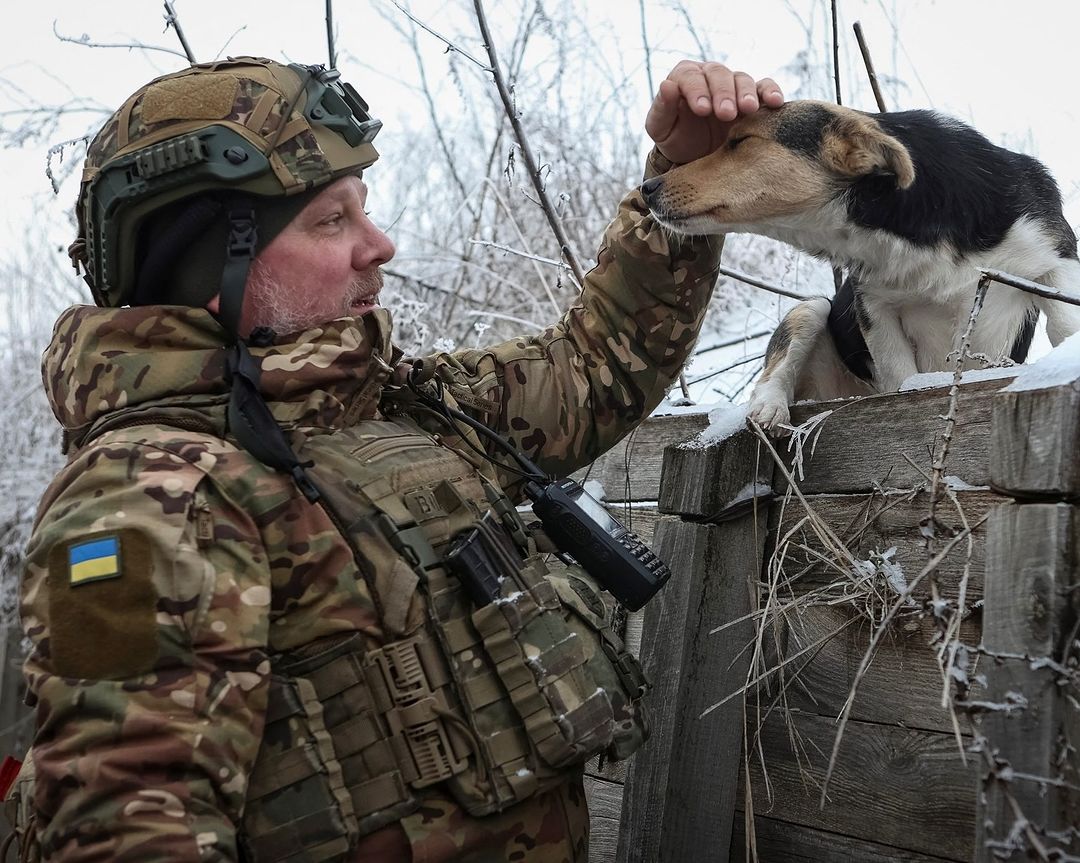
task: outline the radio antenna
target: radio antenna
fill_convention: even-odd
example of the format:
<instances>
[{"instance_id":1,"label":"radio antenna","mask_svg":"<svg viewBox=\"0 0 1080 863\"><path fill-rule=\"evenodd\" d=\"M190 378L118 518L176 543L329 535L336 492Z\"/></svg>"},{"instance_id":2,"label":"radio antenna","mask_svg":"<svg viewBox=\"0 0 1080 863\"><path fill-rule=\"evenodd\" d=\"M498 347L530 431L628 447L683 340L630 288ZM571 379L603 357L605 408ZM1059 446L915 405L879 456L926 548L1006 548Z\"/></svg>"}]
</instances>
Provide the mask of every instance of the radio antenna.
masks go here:
<instances>
[{"instance_id":1,"label":"radio antenna","mask_svg":"<svg viewBox=\"0 0 1080 863\"><path fill-rule=\"evenodd\" d=\"M187 40L181 26L173 4L170 0L164 0L164 6L166 13L166 28L171 26L176 33L189 62L192 66L196 64L195 57Z\"/></svg>"},{"instance_id":2,"label":"radio antenna","mask_svg":"<svg viewBox=\"0 0 1080 863\"><path fill-rule=\"evenodd\" d=\"M328 51L330 68L336 68L336 53L334 36L332 0L326 0L326 21L327 33Z\"/></svg>"}]
</instances>

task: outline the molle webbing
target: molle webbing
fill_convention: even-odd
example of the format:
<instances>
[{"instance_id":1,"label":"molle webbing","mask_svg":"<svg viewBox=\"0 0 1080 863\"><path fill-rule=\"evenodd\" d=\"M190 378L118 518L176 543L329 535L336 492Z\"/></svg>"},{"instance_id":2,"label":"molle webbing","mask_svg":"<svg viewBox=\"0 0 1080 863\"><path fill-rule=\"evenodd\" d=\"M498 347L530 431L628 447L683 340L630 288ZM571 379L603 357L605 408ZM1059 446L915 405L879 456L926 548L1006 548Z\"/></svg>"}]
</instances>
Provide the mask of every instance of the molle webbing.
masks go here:
<instances>
[{"instance_id":1,"label":"molle webbing","mask_svg":"<svg viewBox=\"0 0 1080 863\"><path fill-rule=\"evenodd\" d=\"M472 745L445 717L453 714L449 672L438 646L423 635L365 651L363 636L356 635L311 657L275 663L262 748L250 781L243 830L252 860L318 861L339 859L360 837L401 819L420 805L412 790L445 781L465 770Z\"/></svg>"}]
</instances>

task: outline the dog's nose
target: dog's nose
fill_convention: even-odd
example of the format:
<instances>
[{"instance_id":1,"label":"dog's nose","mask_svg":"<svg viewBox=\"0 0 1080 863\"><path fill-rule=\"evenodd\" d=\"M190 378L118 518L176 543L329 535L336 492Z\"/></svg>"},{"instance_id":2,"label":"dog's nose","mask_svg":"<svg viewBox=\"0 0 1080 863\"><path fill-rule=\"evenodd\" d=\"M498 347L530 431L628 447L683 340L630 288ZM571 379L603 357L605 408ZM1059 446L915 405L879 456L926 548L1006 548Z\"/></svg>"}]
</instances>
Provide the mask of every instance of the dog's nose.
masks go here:
<instances>
[{"instance_id":1,"label":"dog's nose","mask_svg":"<svg viewBox=\"0 0 1080 863\"><path fill-rule=\"evenodd\" d=\"M643 182L640 188L642 193L647 199L653 195L659 190L663 183L663 177L656 177Z\"/></svg>"}]
</instances>

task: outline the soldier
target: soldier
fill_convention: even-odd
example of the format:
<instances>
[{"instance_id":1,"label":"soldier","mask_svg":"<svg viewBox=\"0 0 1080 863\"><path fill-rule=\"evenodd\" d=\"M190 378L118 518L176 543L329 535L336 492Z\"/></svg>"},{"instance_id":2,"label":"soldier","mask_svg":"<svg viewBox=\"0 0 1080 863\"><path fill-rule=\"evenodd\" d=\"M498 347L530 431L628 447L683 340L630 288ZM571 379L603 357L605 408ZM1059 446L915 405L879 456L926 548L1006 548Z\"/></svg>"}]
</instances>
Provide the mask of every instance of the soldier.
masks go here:
<instances>
[{"instance_id":1,"label":"soldier","mask_svg":"<svg viewBox=\"0 0 1080 863\"><path fill-rule=\"evenodd\" d=\"M521 498L523 469L473 426L487 424L551 476L561 477L595 459L651 412L676 377L694 342L715 281L721 246L714 241L672 240L654 224L636 189L622 201L579 299L546 331L487 349L439 355L408 367L391 343L390 312L378 305L381 266L395 249L366 216L362 172L378 158L371 142L380 124L335 71L242 57L163 76L130 97L90 144L78 204L80 234L70 253L85 270L96 304L64 312L44 358L44 383L64 431L68 463L44 494L30 546L22 596L23 626L33 646L25 670L38 724L32 750L8 798L25 859L68 861L585 861L588 823L580 765L598 751L625 758L646 736L640 673L608 626L610 603L581 571L547 566L541 534L524 531L512 502ZM646 178L722 146L729 120L783 100L777 86L715 64L682 62L662 84L645 124L654 142ZM480 535L498 573L490 603L465 593L474 571L448 568L449 548ZM454 422L440 404L462 409L473 427Z\"/></svg>"}]
</instances>

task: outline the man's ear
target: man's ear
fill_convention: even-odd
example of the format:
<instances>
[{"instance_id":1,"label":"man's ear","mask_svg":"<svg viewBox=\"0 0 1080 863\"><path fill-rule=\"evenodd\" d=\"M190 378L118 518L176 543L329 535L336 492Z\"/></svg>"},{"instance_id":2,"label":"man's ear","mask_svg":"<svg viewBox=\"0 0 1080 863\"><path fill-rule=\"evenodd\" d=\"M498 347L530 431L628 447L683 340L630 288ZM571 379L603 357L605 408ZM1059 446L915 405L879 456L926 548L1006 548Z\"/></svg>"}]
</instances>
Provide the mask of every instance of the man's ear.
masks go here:
<instances>
[{"instance_id":1,"label":"man's ear","mask_svg":"<svg viewBox=\"0 0 1080 863\"><path fill-rule=\"evenodd\" d=\"M852 113L843 115L825 134L822 145L822 158L827 167L843 175L854 177L883 173L895 176L897 185L901 190L910 187L915 180L915 171L909 152L900 141L884 132L876 121L864 115Z\"/></svg>"}]
</instances>

